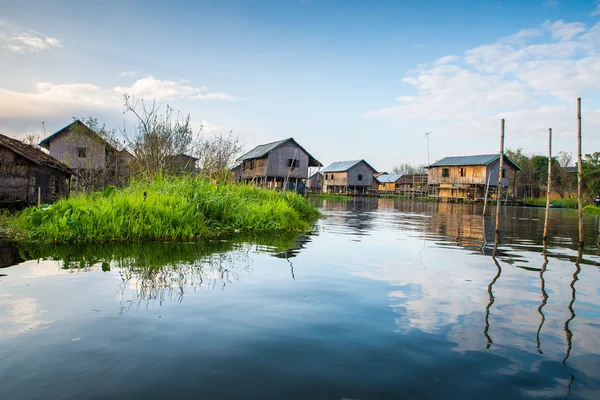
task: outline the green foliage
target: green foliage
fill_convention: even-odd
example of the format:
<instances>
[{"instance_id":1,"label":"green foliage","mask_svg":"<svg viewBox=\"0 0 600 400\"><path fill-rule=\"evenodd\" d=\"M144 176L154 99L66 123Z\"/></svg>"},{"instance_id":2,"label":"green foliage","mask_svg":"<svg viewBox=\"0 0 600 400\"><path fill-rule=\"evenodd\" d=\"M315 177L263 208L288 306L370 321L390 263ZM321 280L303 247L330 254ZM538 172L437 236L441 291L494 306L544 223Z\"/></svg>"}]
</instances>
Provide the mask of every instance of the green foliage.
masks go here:
<instances>
[{"instance_id":1,"label":"green foliage","mask_svg":"<svg viewBox=\"0 0 600 400\"><path fill-rule=\"evenodd\" d=\"M75 243L139 240L175 240L214 236L233 231L246 232L289 231L306 230L320 215L317 209L297 194L287 192L283 193L262 189L252 186L209 182L198 177L165 178L159 176L149 183L135 182L120 190L112 188L88 194L77 194L68 199L60 200L47 209L27 208L10 221L12 231L31 240L46 242Z\"/></svg>"},{"instance_id":2,"label":"green foliage","mask_svg":"<svg viewBox=\"0 0 600 400\"><path fill-rule=\"evenodd\" d=\"M578 209L578 202L576 198L565 198L558 200L551 200L550 205L556 207L569 208L574 209ZM527 197L523 199L524 204L539 206L546 206L546 198Z\"/></svg>"},{"instance_id":3,"label":"green foliage","mask_svg":"<svg viewBox=\"0 0 600 400\"><path fill-rule=\"evenodd\" d=\"M309 197L311 198L329 200L351 200L352 198L351 196L347 196L338 194L320 193L322 194L310 194Z\"/></svg>"},{"instance_id":4,"label":"green foliage","mask_svg":"<svg viewBox=\"0 0 600 400\"><path fill-rule=\"evenodd\" d=\"M596 207L595 205L588 205L583 208L583 210L584 214L589 215L596 215L600 216L600 207Z\"/></svg>"},{"instance_id":5,"label":"green foliage","mask_svg":"<svg viewBox=\"0 0 600 400\"><path fill-rule=\"evenodd\" d=\"M583 187L587 196L588 197L593 198L600 193L600 152L596 152L591 154L586 154L584 160L582 160L582 169Z\"/></svg>"}]
</instances>

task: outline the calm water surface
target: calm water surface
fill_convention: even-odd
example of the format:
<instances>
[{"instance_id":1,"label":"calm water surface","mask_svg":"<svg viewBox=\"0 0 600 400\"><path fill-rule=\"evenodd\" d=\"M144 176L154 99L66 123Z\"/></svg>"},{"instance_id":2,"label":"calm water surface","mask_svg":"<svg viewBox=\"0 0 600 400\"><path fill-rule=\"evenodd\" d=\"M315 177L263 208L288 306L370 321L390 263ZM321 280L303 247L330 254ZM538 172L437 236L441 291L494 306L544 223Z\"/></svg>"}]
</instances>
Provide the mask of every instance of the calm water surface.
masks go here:
<instances>
[{"instance_id":1,"label":"calm water surface","mask_svg":"<svg viewBox=\"0 0 600 400\"><path fill-rule=\"evenodd\" d=\"M483 219L478 206L416 203L383 199L358 199L347 202L320 202L326 216L310 235L222 240L209 245L165 243L78 247L0 248L2 264L18 264L0 269L0 315L0 399L206 398L309 399L567 398L600 399L600 261L598 246L598 218L586 218L586 246L578 262L576 212L552 209L548 258L541 256L544 209L505 208L502 213L502 233L494 256L494 216Z\"/></svg>"}]
</instances>

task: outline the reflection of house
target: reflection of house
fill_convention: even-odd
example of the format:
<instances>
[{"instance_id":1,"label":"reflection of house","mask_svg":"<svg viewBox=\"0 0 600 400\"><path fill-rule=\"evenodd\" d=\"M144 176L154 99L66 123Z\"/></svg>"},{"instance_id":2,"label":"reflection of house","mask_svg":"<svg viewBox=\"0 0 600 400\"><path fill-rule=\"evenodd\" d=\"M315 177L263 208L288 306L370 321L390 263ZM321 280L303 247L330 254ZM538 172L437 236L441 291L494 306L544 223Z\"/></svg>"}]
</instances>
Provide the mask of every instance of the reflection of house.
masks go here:
<instances>
[{"instance_id":1,"label":"reflection of house","mask_svg":"<svg viewBox=\"0 0 600 400\"><path fill-rule=\"evenodd\" d=\"M241 171L237 172L243 181L248 182L253 182L260 185L272 188L283 188L288 182L296 185L308 178L308 167L320 167L323 165L310 154L292 138L282 140L257 146L239 158Z\"/></svg>"},{"instance_id":2,"label":"reflection of house","mask_svg":"<svg viewBox=\"0 0 600 400\"><path fill-rule=\"evenodd\" d=\"M484 197L486 186L489 182L489 189L494 192L497 188L500 158L498 154L447 157L434 163L429 167L428 176L428 184L436 186L439 198L470 199L480 199ZM502 173L502 187L509 187L509 179L514 179L514 174L521 169L518 165L511 160L508 156L504 155L504 163Z\"/></svg>"},{"instance_id":3,"label":"reflection of house","mask_svg":"<svg viewBox=\"0 0 600 400\"><path fill-rule=\"evenodd\" d=\"M57 198L68 196L70 188L70 181L73 171L65 165L37 148L0 134L0 204L5 205L22 204L20 205L37 204L39 191L40 202L47 203L54 202Z\"/></svg>"},{"instance_id":4,"label":"reflection of house","mask_svg":"<svg viewBox=\"0 0 600 400\"><path fill-rule=\"evenodd\" d=\"M338 193L361 194L366 193L373 183L374 179L374 174L378 172L364 160L353 160L351 161L343 161L335 162L324 168L322 171L324 175L324 184L323 191L330 193Z\"/></svg>"}]
</instances>

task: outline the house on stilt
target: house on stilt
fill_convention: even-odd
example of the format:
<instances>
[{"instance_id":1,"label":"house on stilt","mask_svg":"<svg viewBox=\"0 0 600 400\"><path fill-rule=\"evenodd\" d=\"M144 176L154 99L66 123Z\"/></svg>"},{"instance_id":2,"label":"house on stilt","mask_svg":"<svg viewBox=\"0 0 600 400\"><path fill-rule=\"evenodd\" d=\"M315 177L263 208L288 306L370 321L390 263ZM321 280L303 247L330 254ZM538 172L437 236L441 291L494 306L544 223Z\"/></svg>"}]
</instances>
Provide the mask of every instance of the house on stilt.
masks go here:
<instances>
[{"instance_id":1,"label":"house on stilt","mask_svg":"<svg viewBox=\"0 0 600 400\"><path fill-rule=\"evenodd\" d=\"M319 168L323 165L292 138L288 138L280 141L259 145L243 155L238 160L239 164L233 169L234 176L242 182L251 183L268 188L278 189L291 188L296 189L301 185L305 185L307 180L309 167Z\"/></svg>"},{"instance_id":2,"label":"house on stilt","mask_svg":"<svg viewBox=\"0 0 600 400\"><path fill-rule=\"evenodd\" d=\"M364 160L341 161L335 162L329 165L322 170L324 177L324 182L323 191L329 193L360 194L367 194L372 187L374 182L374 176L377 172L373 167Z\"/></svg>"}]
</instances>

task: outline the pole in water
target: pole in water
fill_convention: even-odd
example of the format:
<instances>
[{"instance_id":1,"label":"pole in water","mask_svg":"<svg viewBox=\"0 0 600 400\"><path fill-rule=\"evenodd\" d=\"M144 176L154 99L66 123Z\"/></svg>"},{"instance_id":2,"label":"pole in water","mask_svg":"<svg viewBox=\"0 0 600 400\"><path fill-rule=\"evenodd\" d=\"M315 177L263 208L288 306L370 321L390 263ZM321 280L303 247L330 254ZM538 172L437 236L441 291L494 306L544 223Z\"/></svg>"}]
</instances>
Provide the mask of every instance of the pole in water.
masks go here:
<instances>
[{"instance_id":1,"label":"pole in water","mask_svg":"<svg viewBox=\"0 0 600 400\"><path fill-rule=\"evenodd\" d=\"M500 159L499 159L498 182L497 192L496 215L496 224L495 229L496 233L499 233L500 214L502 181L503 177L502 171L503 173L504 156L503 152L504 148L505 121L503 118L501 121L500 153L499 151Z\"/></svg>"},{"instance_id":2,"label":"pole in water","mask_svg":"<svg viewBox=\"0 0 600 400\"><path fill-rule=\"evenodd\" d=\"M550 201L551 187L551 177L552 155L551 143L552 141L552 130L550 127L548 135L548 164L547 183L546 206L545 218L543 236L543 240L545 244L547 237L547 233L549 214ZM545 252L545 245L544 247L544 254Z\"/></svg>"},{"instance_id":3,"label":"pole in water","mask_svg":"<svg viewBox=\"0 0 600 400\"><path fill-rule=\"evenodd\" d=\"M578 137L577 135L578 144L577 148L578 154L578 159L577 163L578 167L578 208L579 230L579 242L581 247L584 243L583 226L583 204L582 181L582 153L581 144L582 140L581 125L581 98L577 98L577 108L578 130Z\"/></svg>"}]
</instances>

